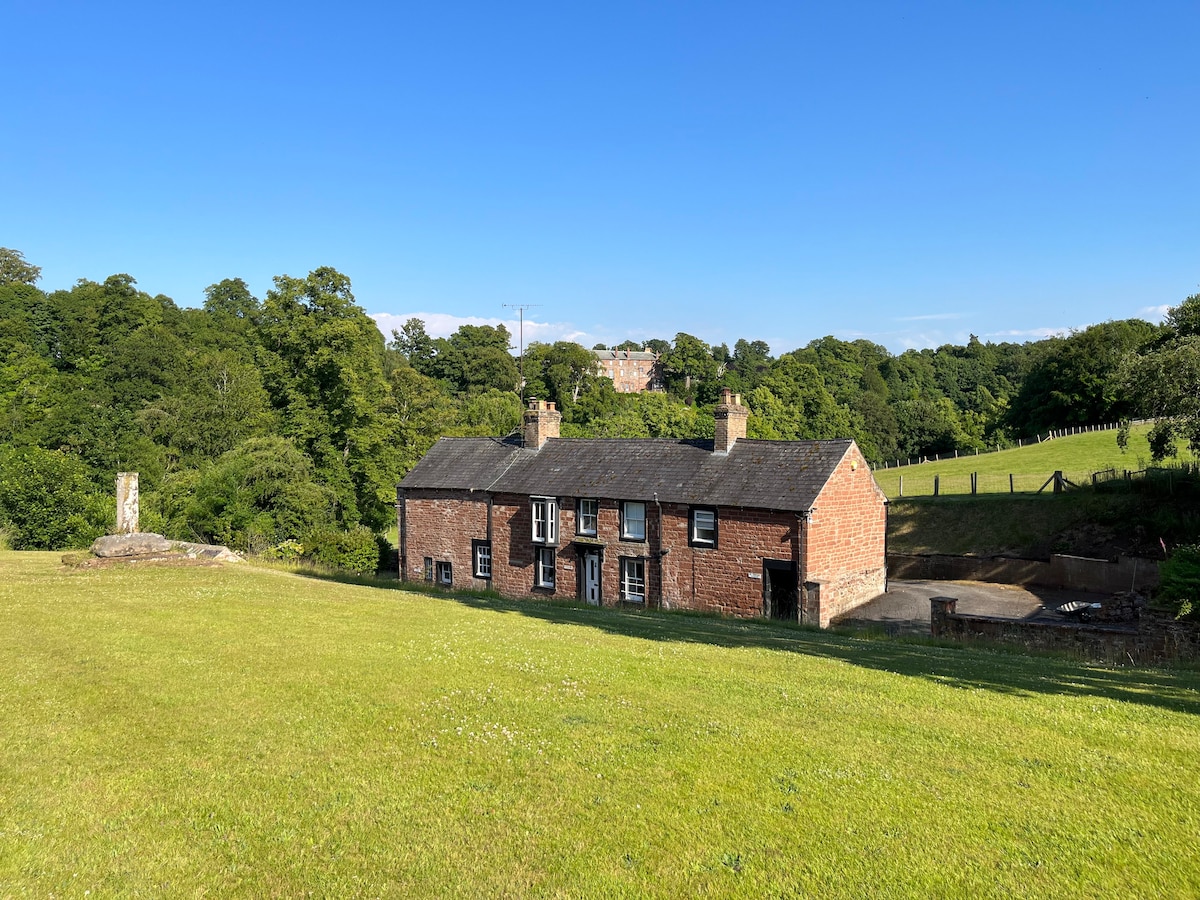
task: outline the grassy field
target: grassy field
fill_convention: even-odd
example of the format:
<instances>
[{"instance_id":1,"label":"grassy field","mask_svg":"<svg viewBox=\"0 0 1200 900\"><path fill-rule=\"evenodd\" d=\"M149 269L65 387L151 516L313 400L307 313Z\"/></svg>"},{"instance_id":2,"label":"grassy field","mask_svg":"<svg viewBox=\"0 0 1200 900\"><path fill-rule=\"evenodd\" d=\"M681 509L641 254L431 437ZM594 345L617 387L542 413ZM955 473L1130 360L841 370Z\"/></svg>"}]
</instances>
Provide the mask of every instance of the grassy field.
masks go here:
<instances>
[{"instance_id":1,"label":"grassy field","mask_svg":"<svg viewBox=\"0 0 1200 900\"><path fill-rule=\"evenodd\" d=\"M901 496L900 479L903 478L903 496L924 496L933 494L934 475L939 476L939 491L944 494L970 494L970 473L978 473L978 490L982 493L1007 493L1010 489L1009 474L1013 475L1013 489L1017 492L1036 492L1057 469L1077 483L1090 483L1091 473L1112 468L1118 471L1143 469L1151 462L1147 437L1150 426L1138 426L1131 430L1128 451L1122 452L1116 443L1116 431L1093 432L1063 437L1024 447L888 469L875 469L875 478L890 499ZM1192 460L1181 445L1181 460Z\"/></svg>"},{"instance_id":2,"label":"grassy field","mask_svg":"<svg viewBox=\"0 0 1200 900\"><path fill-rule=\"evenodd\" d=\"M1199 673L1099 669L1064 661L831 635L770 624L413 594L240 567L64 571L55 555L2 553L0 568L0 896L174 895L463 896L1185 897L1200 894Z\"/></svg>"}]
</instances>

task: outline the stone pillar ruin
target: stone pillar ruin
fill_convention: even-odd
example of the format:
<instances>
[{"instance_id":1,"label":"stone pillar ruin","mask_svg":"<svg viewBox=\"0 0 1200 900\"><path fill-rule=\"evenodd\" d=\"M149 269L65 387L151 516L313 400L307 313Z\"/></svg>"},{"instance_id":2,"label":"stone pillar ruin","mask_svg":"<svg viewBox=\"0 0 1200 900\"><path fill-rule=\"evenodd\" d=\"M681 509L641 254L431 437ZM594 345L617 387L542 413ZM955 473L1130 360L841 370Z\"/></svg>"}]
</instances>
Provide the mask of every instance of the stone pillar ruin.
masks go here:
<instances>
[{"instance_id":1,"label":"stone pillar ruin","mask_svg":"<svg viewBox=\"0 0 1200 900\"><path fill-rule=\"evenodd\" d=\"M116 533L121 534L139 533L139 505L138 472L121 472L116 476L116 500L117 512Z\"/></svg>"}]
</instances>

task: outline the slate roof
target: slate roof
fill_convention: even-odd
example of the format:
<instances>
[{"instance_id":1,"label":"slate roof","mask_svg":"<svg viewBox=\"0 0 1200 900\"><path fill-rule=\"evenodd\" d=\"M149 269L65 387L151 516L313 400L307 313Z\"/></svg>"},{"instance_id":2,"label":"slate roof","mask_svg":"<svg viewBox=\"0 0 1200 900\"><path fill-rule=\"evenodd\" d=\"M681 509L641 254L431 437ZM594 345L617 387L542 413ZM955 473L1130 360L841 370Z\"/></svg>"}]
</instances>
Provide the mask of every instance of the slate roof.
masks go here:
<instances>
[{"instance_id":1,"label":"slate roof","mask_svg":"<svg viewBox=\"0 0 1200 900\"><path fill-rule=\"evenodd\" d=\"M603 350L592 350L593 354L600 360L623 360L646 361L656 361L660 358L657 353L646 351L638 351L610 350L607 349Z\"/></svg>"},{"instance_id":2,"label":"slate roof","mask_svg":"<svg viewBox=\"0 0 1200 900\"><path fill-rule=\"evenodd\" d=\"M665 439L549 439L540 450L524 449L517 442L491 438L441 438L399 484L399 488L489 491L501 493L651 501L656 494L660 502L754 508L798 512L808 510L851 445L851 440L807 441L766 441L739 439L727 454L713 454L711 441L684 441Z\"/></svg>"}]
</instances>

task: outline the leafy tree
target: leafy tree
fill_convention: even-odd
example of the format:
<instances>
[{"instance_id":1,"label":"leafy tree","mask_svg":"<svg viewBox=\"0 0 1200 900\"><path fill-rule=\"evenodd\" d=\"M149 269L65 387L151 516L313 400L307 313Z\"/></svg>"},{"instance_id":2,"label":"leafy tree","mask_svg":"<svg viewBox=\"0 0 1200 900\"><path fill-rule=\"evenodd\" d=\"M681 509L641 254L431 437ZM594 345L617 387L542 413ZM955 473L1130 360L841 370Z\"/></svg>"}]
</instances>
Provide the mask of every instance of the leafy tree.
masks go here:
<instances>
[{"instance_id":1,"label":"leafy tree","mask_svg":"<svg viewBox=\"0 0 1200 900\"><path fill-rule=\"evenodd\" d=\"M682 332L677 334L673 346L661 357L669 391L689 402L712 402L716 397L718 389L717 381L718 365L708 344L691 335Z\"/></svg>"},{"instance_id":2,"label":"leafy tree","mask_svg":"<svg viewBox=\"0 0 1200 900\"><path fill-rule=\"evenodd\" d=\"M223 280L204 289L205 299L203 306L205 311L224 320L235 319L251 322L255 321L261 312L262 302L252 295L246 282L241 277Z\"/></svg>"},{"instance_id":3,"label":"leafy tree","mask_svg":"<svg viewBox=\"0 0 1200 900\"><path fill-rule=\"evenodd\" d=\"M770 354L769 344L760 340L750 341L741 338L735 342L733 354L728 362L725 383L735 392L747 394L759 385L762 379L769 370L774 361Z\"/></svg>"},{"instance_id":4,"label":"leafy tree","mask_svg":"<svg viewBox=\"0 0 1200 900\"><path fill-rule=\"evenodd\" d=\"M949 452L969 444L968 438L962 429L957 410L948 398L942 397L937 399L918 398L901 401L893 406L899 431L899 448L901 455L908 457L924 456Z\"/></svg>"},{"instance_id":5,"label":"leafy tree","mask_svg":"<svg viewBox=\"0 0 1200 900\"><path fill-rule=\"evenodd\" d=\"M784 354L748 398L752 415L748 423L748 436L766 439L783 440L845 438L855 436L849 411L843 406L839 405L827 389L820 373L813 365L801 361L797 354Z\"/></svg>"},{"instance_id":6,"label":"leafy tree","mask_svg":"<svg viewBox=\"0 0 1200 900\"><path fill-rule=\"evenodd\" d=\"M1127 361L1122 371L1121 383L1132 399L1136 412L1156 419L1150 436L1152 457L1157 462L1175 454L1175 441L1179 438L1186 439L1193 454L1200 454L1200 334L1188 334Z\"/></svg>"},{"instance_id":7,"label":"leafy tree","mask_svg":"<svg viewBox=\"0 0 1200 900\"><path fill-rule=\"evenodd\" d=\"M407 320L399 331L393 330L391 348L401 353L412 368L422 375L433 375L435 348L434 340L426 333L424 320L414 317Z\"/></svg>"},{"instance_id":8,"label":"leafy tree","mask_svg":"<svg viewBox=\"0 0 1200 900\"><path fill-rule=\"evenodd\" d=\"M23 252L7 248L0 248L0 285L16 284L35 285L41 276L41 268L26 262Z\"/></svg>"},{"instance_id":9,"label":"leafy tree","mask_svg":"<svg viewBox=\"0 0 1200 900\"><path fill-rule=\"evenodd\" d=\"M77 457L61 452L29 447L0 454L0 511L12 548L19 550L47 550L86 547L97 537L105 533L107 507L103 498L93 496L86 466Z\"/></svg>"},{"instance_id":10,"label":"leafy tree","mask_svg":"<svg viewBox=\"0 0 1200 900\"><path fill-rule=\"evenodd\" d=\"M573 342L559 341L553 344L533 343L526 348L525 361L526 388L525 396L554 401L565 416L591 382L599 377L599 367L594 353Z\"/></svg>"},{"instance_id":11,"label":"leafy tree","mask_svg":"<svg viewBox=\"0 0 1200 900\"><path fill-rule=\"evenodd\" d=\"M1200 334L1200 293L1188 297L1179 305L1170 309L1165 319L1168 337L1172 336L1181 338Z\"/></svg>"},{"instance_id":12,"label":"leafy tree","mask_svg":"<svg viewBox=\"0 0 1200 900\"><path fill-rule=\"evenodd\" d=\"M1120 371L1125 357L1149 343L1158 334L1155 327L1141 320L1125 320L1095 325L1054 343L1045 357L1031 370L1013 399L1006 420L1019 434L1030 435L1053 428L1111 422L1129 415L1131 408L1121 384Z\"/></svg>"},{"instance_id":13,"label":"leafy tree","mask_svg":"<svg viewBox=\"0 0 1200 900\"><path fill-rule=\"evenodd\" d=\"M390 441L390 424L382 412L388 391L382 368L384 343L375 323L354 301L349 278L331 268L322 266L303 279L278 275L264 302L261 316L263 380L275 408L282 414L284 436L293 438L316 465L319 480L337 492L339 520L348 525L363 523L372 528L382 528L390 521L400 454Z\"/></svg>"},{"instance_id":14,"label":"leafy tree","mask_svg":"<svg viewBox=\"0 0 1200 900\"><path fill-rule=\"evenodd\" d=\"M317 483L312 463L293 443L280 437L253 438L222 455L211 468L188 473L181 479L172 479L164 488L166 512L176 531L186 529L186 536L255 552L289 539L296 540L333 522L337 498L332 490Z\"/></svg>"},{"instance_id":15,"label":"leafy tree","mask_svg":"<svg viewBox=\"0 0 1200 900\"><path fill-rule=\"evenodd\" d=\"M385 410L392 425L391 439L399 452L397 478L403 475L419 461L433 444L460 420L459 402L444 390L439 381L423 375L406 363L395 368L389 375L390 391Z\"/></svg>"},{"instance_id":16,"label":"leafy tree","mask_svg":"<svg viewBox=\"0 0 1200 900\"><path fill-rule=\"evenodd\" d=\"M451 390L462 393L490 390L515 391L519 377L517 363L510 353L511 336L504 326L489 326L463 325L448 339L434 340L435 353L429 374L445 381Z\"/></svg>"},{"instance_id":17,"label":"leafy tree","mask_svg":"<svg viewBox=\"0 0 1200 900\"><path fill-rule=\"evenodd\" d=\"M185 356L176 388L149 402L138 414L138 420L144 432L168 450L171 457L183 465L196 466L215 459L251 437L264 436L277 426L277 420L257 367L230 350L217 350Z\"/></svg>"}]
</instances>

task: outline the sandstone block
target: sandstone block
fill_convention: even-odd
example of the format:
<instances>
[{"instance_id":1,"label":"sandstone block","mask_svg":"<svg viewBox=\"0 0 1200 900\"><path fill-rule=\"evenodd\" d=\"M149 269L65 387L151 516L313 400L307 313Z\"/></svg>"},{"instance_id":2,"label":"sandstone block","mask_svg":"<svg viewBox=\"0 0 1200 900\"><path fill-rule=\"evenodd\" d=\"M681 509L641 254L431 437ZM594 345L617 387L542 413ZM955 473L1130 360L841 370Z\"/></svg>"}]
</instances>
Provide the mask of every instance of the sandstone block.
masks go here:
<instances>
[{"instance_id":1,"label":"sandstone block","mask_svg":"<svg viewBox=\"0 0 1200 900\"><path fill-rule=\"evenodd\" d=\"M133 556L145 554L168 552L172 545L160 534L135 532L136 533L109 535L99 538L92 544L91 550L96 556L104 558Z\"/></svg>"}]
</instances>

